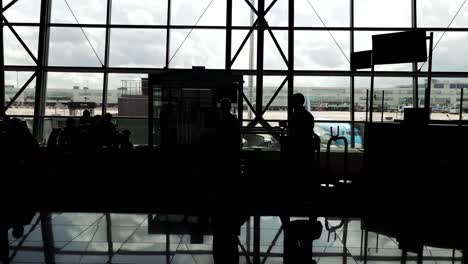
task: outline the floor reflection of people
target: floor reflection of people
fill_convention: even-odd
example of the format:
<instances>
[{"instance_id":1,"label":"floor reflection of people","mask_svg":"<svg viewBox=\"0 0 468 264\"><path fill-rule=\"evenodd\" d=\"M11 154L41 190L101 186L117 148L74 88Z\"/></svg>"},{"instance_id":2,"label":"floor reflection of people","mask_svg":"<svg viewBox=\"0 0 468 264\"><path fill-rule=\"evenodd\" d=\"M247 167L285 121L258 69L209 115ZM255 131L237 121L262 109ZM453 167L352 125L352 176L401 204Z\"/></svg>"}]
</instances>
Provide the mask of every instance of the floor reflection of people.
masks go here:
<instances>
[{"instance_id":1,"label":"floor reflection of people","mask_svg":"<svg viewBox=\"0 0 468 264\"><path fill-rule=\"evenodd\" d=\"M0 224L0 263L7 264L9 264L9 250L10 244L9 246L8 232L8 228L6 225Z\"/></svg>"},{"instance_id":2,"label":"floor reflection of people","mask_svg":"<svg viewBox=\"0 0 468 264\"><path fill-rule=\"evenodd\" d=\"M213 228L214 232L213 237L213 256L214 264L239 264L238 237L240 234L240 227L250 218L246 216L240 216L225 214L220 214L213 217Z\"/></svg>"}]
</instances>

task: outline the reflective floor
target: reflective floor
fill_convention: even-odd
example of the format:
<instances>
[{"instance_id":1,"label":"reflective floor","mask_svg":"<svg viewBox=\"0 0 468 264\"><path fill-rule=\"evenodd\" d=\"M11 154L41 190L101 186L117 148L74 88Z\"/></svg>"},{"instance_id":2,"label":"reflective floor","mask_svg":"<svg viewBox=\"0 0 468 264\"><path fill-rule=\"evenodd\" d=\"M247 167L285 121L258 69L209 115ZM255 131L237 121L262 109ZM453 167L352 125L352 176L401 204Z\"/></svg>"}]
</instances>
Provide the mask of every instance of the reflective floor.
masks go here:
<instances>
[{"instance_id":1,"label":"reflective floor","mask_svg":"<svg viewBox=\"0 0 468 264\"><path fill-rule=\"evenodd\" d=\"M133 263L190 264L213 263L211 249L212 236L204 236L204 244L190 244L190 235L160 235L148 234L148 215L133 215L111 214L109 219L103 214L64 213L52 215L52 224L56 263L116 263L120 264ZM329 232L324 228L320 239L316 240L313 245L314 258L319 264L334 263L354 264L363 262L362 255L364 251L360 221L352 220L334 232ZM279 217L260 217L260 264L282 263L283 237ZM44 263L43 238L40 222L34 227L37 217L24 229L27 236L24 241L11 239L11 253L14 257L12 263ZM394 239L372 233L368 234L368 263L400 263L402 254ZM461 252L427 247L424 251L424 263L438 264L449 263L461 263ZM253 226L253 218L249 226L245 223L241 230L239 251L241 252L240 264L252 264L254 231ZM416 258L414 254L408 253L407 263L416 263ZM336 226L341 222L337 220L328 220L330 226ZM106 232L108 223L111 223L110 233ZM324 224L325 218L318 219Z\"/></svg>"}]
</instances>

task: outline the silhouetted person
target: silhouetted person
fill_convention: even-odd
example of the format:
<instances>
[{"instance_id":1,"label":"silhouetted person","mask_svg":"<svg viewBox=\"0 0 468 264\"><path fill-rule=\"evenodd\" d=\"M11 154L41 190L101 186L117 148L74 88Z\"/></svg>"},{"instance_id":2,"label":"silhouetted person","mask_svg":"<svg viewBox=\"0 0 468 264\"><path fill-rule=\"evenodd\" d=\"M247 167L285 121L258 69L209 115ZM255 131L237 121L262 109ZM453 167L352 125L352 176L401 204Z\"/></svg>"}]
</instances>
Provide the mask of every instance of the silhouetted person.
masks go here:
<instances>
[{"instance_id":1,"label":"silhouetted person","mask_svg":"<svg viewBox=\"0 0 468 264\"><path fill-rule=\"evenodd\" d=\"M47 142L47 150L49 151L53 151L57 150L60 135L62 131L62 129L58 128L53 128L50 134L49 135Z\"/></svg>"},{"instance_id":2,"label":"silhouetted person","mask_svg":"<svg viewBox=\"0 0 468 264\"><path fill-rule=\"evenodd\" d=\"M96 115L92 117L92 125L90 129L90 141L92 149L95 151L99 149L103 146L104 140L104 138L103 119L101 115Z\"/></svg>"},{"instance_id":3,"label":"silhouetted person","mask_svg":"<svg viewBox=\"0 0 468 264\"><path fill-rule=\"evenodd\" d=\"M314 146L317 144L314 136L314 118L310 112L306 110L304 106L305 100L304 95L297 93L293 95L291 102L292 104L292 112L289 121L286 125L289 127L287 140L283 150L285 163L283 163L284 167L284 174L289 176L289 180L284 183L292 186L288 186L296 191L289 198L305 198L310 192L309 186L311 181L318 181L319 171L319 167L314 158Z\"/></svg>"},{"instance_id":4,"label":"silhouetted person","mask_svg":"<svg viewBox=\"0 0 468 264\"><path fill-rule=\"evenodd\" d=\"M92 124L92 119L91 114L89 110L84 110L82 116L80 117L79 124L80 128L81 126L90 127Z\"/></svg>"},{"instance_id":5,"label":"silhouetted person","mask_svg":"<svg viewBox=\"0 0 468 264\"><path fill-rule=\"evenodd\" d=\"M221 215L217 215L212 218L213 232L213 246L212 244L214 264L239 264L238 240L238 236L240 233L240 228L243 224L250 217L245 217L233 215L223 214Z\"/></svg>"},{"instance_id":6,"label":"silhouetted person","mask_svg":"<svg viewBox=\"0 0 468 264\"><path fill-rule=\"evenodd\" d=\"M26 123L16 118L12 118L9 122L8 126L6 148L15 163L21 167L25 167L24 164L29 161L32 161L35 153L38 149L38 144L29 130Z\"/></svg>"},{"instance_id":7,"label":"silhouetted person","mask_svg":"<svg viewBox=\"0 0 468 264\"><path fill-rule=\"evenodd\" d=\"M241 141L239 122L235 116L231 112L231 101L227 98L223 98L220 102L220 106L216 128L216 145L213 162L213 167L217 170L213 177L213 183L214 193L216 197L224 197L227 202L229 198L233 198L237 195L235 186L240 180L240 166L239 162L240 158L240 139ZM235 264L239 263L238 241L238 237L240 230L240 226L244 223L247 218L241 216L220 214L213 217L213 226L214 230L213 245L213 256L215 263L230 263ZM234 193L230 193L231 189Z\"/></svg>"},{"instance_id":8,"label":"silhouetted person","mask_svg":"<svg viewBox=\"0 0 468 264\"><path fill-rule=\"evenodd\" d=\"M100 142L101 137L100 136L99 129L101 122L101 117L102 116L98 115L91 117L88 110L85 110L82 117L80 118L78 130L77 150L81 152L91 152L95 151L98 147Z\"/></svg>"},{"instance_id":9,"label":"silhouetted person","mask_svg":"<svg viewBox=\"0 0 468 264\"><path fill-rule=\"evenodd\" d=\"M77 143L78 131L77 127L75 125L75 121L73 118L69 117L66 121L66 127L63 129L58 138L58 143L60 147L64 150L69 151L74 151Z\"/></svg>"},{"instance_id":10,"label":"silhouetted person","mask_svg":"<svg viewBox=\"0 0 468 264\"><path fill-rule=\"evenodd\" d=\"M216 118L214 121L214 136L208 141L209 146L206 148L208 161L211 165L209 174L212 178L214 185L225 183L231 180L234 184L238 179L239 175L240 133L239 123L236 117L231 114L231 101L225 98L220 101L220 107Z\"/></svg>"},{"instance_id":11,"label":"silhouetted person","mask_svg":"<svg viewBox=\"0 0 468 264\"><path fill-rule=\"evenodd\" d=\"M293 95L292 102L292 107L293 109L289 124L289 134L288 136L290 140L289 142L292 149L290 150L300 155L308 155L312 148L314 143L313 139L314 129L314 124L315 124L313 115L308 111L304 108L305 101L305 97L301 93L297 93Z\"/></svg>"},{"instance_id":12,"label":"silhouetted person","mask_svg":"<svg viewBox=\"0 0 468 264\"><path fill-rule=\"evenodd\" d=\"M219 118L217 126L217 136L219 143L220 151L222 154L238 156L240 149L240 131L239 122L235 116L231 112L231 101L227 98L223 98L220 102L220 109ZM231 156L230 158L235 158Z\"/></svg>"},{"instance_id":13,"label":"silhouetted person","mask_svg":"<svg viewBox=\"0 0 468 264\"><path fill-rule=\"evenodd\" d=\"M116 129L116 125L113 123L112 118L113 118L111 114L107 113L103 116L102 121L102 125L101 123L103 145L107 147L110 147L114 143L117 132Z\"/></svg>"}]
</instances>

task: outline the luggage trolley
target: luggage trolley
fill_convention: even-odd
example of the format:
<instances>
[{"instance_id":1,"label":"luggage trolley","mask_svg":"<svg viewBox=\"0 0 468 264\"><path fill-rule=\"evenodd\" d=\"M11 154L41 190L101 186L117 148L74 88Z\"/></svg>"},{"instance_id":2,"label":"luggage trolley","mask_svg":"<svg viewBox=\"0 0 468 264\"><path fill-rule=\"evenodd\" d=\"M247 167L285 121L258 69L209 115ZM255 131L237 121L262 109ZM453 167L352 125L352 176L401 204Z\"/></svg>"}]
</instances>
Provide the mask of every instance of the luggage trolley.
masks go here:
<instances>
[{"instance_id":1,"label":"luggage trolley","mask_svg":"<svg viewBox=\"0 0 468 264\"><path fill-rule=\"evenodd\" d=\"M334 135L332 126L330 128L330 134L331 136L327 143L326 162L326 172L327 176L326 182L321 187L333 188L338 184L348 184L352 182L348 177L348 142L347 138L339 135L339 125L337 128L337 135ZM343 163L344 161L343 168L343 172L342 177L337 177L333 176L331 169L331 159L330 155L331 153L331 144L338 141L344 141L344 150Z\"/></svg>"}]
</instances>

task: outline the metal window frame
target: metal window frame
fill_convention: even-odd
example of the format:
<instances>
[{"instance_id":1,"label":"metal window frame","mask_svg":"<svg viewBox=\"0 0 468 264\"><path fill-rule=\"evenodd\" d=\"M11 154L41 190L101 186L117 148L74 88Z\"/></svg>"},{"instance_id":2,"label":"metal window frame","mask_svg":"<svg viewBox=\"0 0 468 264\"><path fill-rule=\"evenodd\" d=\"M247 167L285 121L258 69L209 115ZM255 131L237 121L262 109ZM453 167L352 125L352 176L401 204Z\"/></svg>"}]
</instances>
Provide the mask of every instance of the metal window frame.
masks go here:
<instances>
[{"instance_id":1,"label":"metal window frame","mask_svg":"<svg viewBox=\"0 0 468 264\"><path fill-rule=\"evenodd\" d=\"M20 26L39 27L40 35L40 41L47 40L38 51L44 58L38 58L38 66L28 66L6 65L0 61L3 70L0 76L0 83L4 78L5 71L39 71L36 85L37 106L35 110L35 116L44 114L45 96L46 76L48 72L87 72L104 73L102 106L103 114L107 109L108 73L135 73L159 71L165 69L143 68L125 68L113 67L109 66L110 33L112 28L145 29L165 29L167 33L166 38L166 67L167 65L170 47L170 34L172 29L217 29L226 31L226 48L232 45L230 42L232 30L248 30L257 31L258 39L257 44L257 70L233 70L233 72L257 76L256 112L260 114L256 120L261 119L265 109L260 110L263 106L263 76L271 75L278 76L289 76L288 85L288 95L292 96L289 86L294 86L293 82L294 76L350 76L350 93L351 97L350 119L353 127L355 122L354 105L354 76L370 76L370 72L330 71L295 70L293 61L294 53L293 45L289 45L294 39L288 38L288 45L292 47L292 53L289 49L287 61L285 54L281 51L283 59L289 65L287 70L270 71L258 66L263 66L263 48L264 44L260 35L264 34L264 30L286 30L293 33L297 31L345 31L350 33L350 50L354 52L354 35L356 31L397 31L421 28L432 31L468 32L468 28L417 27L417 0L409 0L411 7L411 25L407 27L354 27L354 0L350 0L350 23L348 27L298 27L294 25L284 26L268 26L264 28L260 25L248 26L235 26L229 23L229 14L232 15L232 0L226 0L228 4L226 10L227 18L226 25L211 26L171 25L171 0L168 0L167 13L167 25L137 25L115 24L111 23L112 0L108 0L106 11L106 24L88 24L52 23L50 19L50 5L47 17L38 23L30 23L2 21L3 24L12 27ZM47 65L49 38L49 32L52 27L76 28L80 26L84 28L101 28L106 30L105 43L105 67L85 67L51 66ZM400 72L396 71L376 72L374 76L391 77L411 77L413 84L413 103L417 108L418 102L418 77L425 76L424 72L417 72L417 64L413 64L412 71ZM452 77L461 78L468 77L468 72L454 72L434 72L434 77ZM40 133L41 120L36 120L34 132L37 137ZM272 8L275 1L266 10L263 2L263 10L254 10L259 15L263 15ZM4 86L2 87L0 99L3 109L5 105ZM233 59L230 64L226 61L225 69L230 71ZM225 49L226 60L230 57L231 50ZM13 1L9 6L1 10L5 11L17 2ZM294 23L294 12L292 18ZM244 46L236 53L239 53ZM51 0L42 0L48 2ZM44 36L41 32L45 32Z\"/></svg>"},{"instance_id":2,"label":"metal window frame","mask_svg":"<svg viewBox=\"0 0 468 264\"><path fill-rule=\"evenodd\" d=\"M162 25L138 25L114 24L111 19L112 11L112 0L107 0L105 24L87 24L51 23L51 0L41 0L41 19L38 23L11 22L2 18L0 29L0 99L0 117L5 111L5 71L30 71L36 74L36 85L34 115L34 135L38 138L42 138L43 118L45 114L47 72L79 72L102 73L104 76L102 106L103 114L107 109L107 97L109 86L109 73L124 73L161 72L169 69L170 43L170 32L175 29L222 30L226 31L225 69L237 74L257 76L257 91L255 108L248 102L256 114L255 122L263 124L263 115L274 100L276 96L287 80L288 105L294 90L294 76L323 76L350 77L350 120L342 120L352 124L352 135L356 123L363 123L355 120L355 77L370 77L371 71L364 71L354 72L350 70L336 71L312 70L295 70L294 65L294 33L300 31L344 31L350 33L350 52L354 52L354 40L355 32L364 31L399 31L421 29L437 32L445 31L452 32L468 32L468 28L417 27L417 0L407 0L411 7L411 25L407 27L354 27L355 0L350 0L350 16L349 27L316 27L294 26L294 0L288 0L288 26L272 26L264 25L264 15L272 8L275 1L265 10L265 0L259 0L257 9L251 4L250 12L255 12L260 19L252 26L240 26L232 25L232 1L242 0L216 0L227 1L226 10L226 24L209 26L175 25L171 24L171 0L167 0L167 23ZM105 29L105 58L103 67L84 67L52 66L48 65L50 39L49 35L51 28L98 28ZM111 41L110 36L113 28L118 29L159 29L166 30L165 68L127 68L110 66L109 62ZM39 28L39 40L37 65L5 65L4 58L4 25L10 28L17 27L34 27ZM249 36L256 31L257 35L257 69L231 69L234 61L245 46L246 40L232 58L232 30L249 30ZM288 48L287 55L280 50L283 59L287 65L287 70L265 70L263 66L264 48L264 30L269 31L278 48L272 31L288 31ZM417 72L417 64L413 63L411 71L375 71L375 77L404 77L412 79L413 89L413 103L416 108L419 104L418 85L418 78L427 76L426 72ZM287 76L265 108L263 106L263 76ZM460 72L453 71L443 72L433 72L433 77L439 77L468 78L468 70ZM14 0L3 8L1 15L9 8L19 0ZM53 262L53 251L46 255L46 262ZM52 233L46 232L46 241L53 242ZM112 245L112 234L108 229L108 244ZM260 262L258 251L254 259L255 264ZM111 219L110 214L106 219L110 228ZM151 133L149 136L148 142L152 142ZM292 111L288 106L288 117ZM113 253L110 245L108 254ZM0 0L0 6L3 6L3 0ZM353 136L351 144L355 145ZM244 0L248 4L250 0Z\"/></svg>"}]
</instances>

